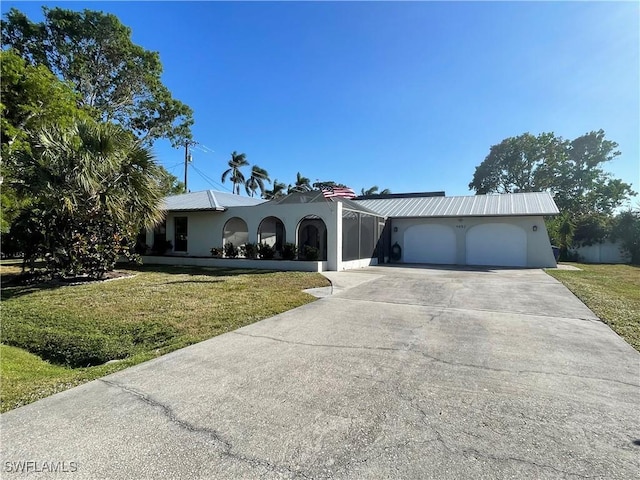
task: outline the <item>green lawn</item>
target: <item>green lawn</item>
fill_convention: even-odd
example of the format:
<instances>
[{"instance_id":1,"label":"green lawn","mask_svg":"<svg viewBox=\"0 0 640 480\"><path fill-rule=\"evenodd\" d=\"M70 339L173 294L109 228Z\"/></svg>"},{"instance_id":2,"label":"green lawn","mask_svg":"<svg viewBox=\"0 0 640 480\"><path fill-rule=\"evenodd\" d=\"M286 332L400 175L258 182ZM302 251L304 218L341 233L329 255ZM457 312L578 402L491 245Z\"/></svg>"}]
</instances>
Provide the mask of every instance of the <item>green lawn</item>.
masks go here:
<instances>
[{"instance_id":1,"label":"green lawn","mask_svg":"<svg viewBox=\"0 0 640 480\"><path fill-rule=\"evenodd\" d=\"M18 271L17 267L2 265L0 272L2 276L2 326L0 356L0 368L2 391L0 411L5 411L98 377L288 310L315 300L302 289L329 285L328 280L319 274L296 272L267 272L242 270L171 267L143 267L127 270L132 277L97 283L70 286L42 285L35 287L16 287L6 283Z\"/></svg>"},{"instance_id":2,"label":"green lawn","mask_svg":"<svg viewBox=\"0 0 640 480\"><path fill-rule=\"evenodd\" d=\"M628 265L588 264L570 264L582 269L578 271L549 269L547 273L560 281L588 306L593 312L637 350L640 351L640 267Z\"/></svg>"}]
</instances>

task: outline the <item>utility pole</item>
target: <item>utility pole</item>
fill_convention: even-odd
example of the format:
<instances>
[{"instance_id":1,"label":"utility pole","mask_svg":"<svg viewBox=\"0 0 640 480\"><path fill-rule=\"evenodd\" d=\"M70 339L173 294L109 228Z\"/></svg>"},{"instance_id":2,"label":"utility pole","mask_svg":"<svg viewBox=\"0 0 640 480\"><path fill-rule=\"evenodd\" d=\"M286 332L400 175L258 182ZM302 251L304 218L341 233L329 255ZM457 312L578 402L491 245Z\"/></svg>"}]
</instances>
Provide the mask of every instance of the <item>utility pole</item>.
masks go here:
<instances>
[{"instance_id":1,"label":"utility pole","mask_svg":"<svg viewBox=\"0 0 640 480\"><path fill-rule=\"evenodd\" d=\"M184 173L184 177L185 193L188 193L188 189L187 185L188 175L187 176L188 170L188 164L191 159L189 151L189 147L197 144L198 142L191 140L186 140L184 146L185 146Z\"/></svg>"}]
</instances>

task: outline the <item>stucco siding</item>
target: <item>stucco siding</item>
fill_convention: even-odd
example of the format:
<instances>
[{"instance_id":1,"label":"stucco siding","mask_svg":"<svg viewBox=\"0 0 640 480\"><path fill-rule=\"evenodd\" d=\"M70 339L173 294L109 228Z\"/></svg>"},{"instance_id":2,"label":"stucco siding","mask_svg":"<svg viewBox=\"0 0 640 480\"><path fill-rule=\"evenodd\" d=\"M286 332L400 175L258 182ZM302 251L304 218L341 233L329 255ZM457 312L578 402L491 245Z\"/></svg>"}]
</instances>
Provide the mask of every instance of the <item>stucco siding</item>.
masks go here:
<instances>
[{"instance_id":1,"label":"stucco siding","mask_svg":"<svg viewBox=\"0 0 640 480\"><path fill-rule=\"evenodd\" d=\"M462 265L467 265L467 233L475 226L487 224L504 224L516 226L522 230L526 236L526 267L538 268L543 267L552 267L556 265L544 221L542 216L516 216L512 217L471 217L449 218L392 218L391 245L398 243L403 251L403 257L399 260L404 263L405 241L405 234L408 229L417 225L437 225L449 227L455 232L456 258L455 264Z\"/></svg>"}]
</instances>

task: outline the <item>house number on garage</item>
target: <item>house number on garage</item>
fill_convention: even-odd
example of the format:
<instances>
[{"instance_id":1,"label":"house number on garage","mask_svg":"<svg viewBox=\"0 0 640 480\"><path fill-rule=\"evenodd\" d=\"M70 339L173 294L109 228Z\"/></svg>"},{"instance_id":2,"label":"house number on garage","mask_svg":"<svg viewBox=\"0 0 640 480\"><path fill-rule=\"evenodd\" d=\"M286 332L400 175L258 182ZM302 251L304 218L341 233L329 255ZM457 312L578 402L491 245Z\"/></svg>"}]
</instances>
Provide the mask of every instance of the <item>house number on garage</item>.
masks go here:
<instances>
[{"instance_id":1,"label":"house number on garage","mask_svg":"<svg viewBox=\"0 0 640 480\"><path fill-rule=\"evenodd\" d=\"M464 225L458 224L460 225L456 225L456 228L460 229L464 229L465 227L465 225Z\"/></svg>"}]
</instances>

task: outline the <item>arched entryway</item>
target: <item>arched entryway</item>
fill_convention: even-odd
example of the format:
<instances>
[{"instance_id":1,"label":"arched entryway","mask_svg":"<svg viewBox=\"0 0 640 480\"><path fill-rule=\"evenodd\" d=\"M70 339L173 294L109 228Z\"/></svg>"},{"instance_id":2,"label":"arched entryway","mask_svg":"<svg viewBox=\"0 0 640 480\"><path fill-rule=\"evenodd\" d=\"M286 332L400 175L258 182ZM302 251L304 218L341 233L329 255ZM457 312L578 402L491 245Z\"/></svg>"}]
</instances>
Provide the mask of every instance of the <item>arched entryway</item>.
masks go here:
<instances>
[{"instance_id":1,"label":"arched entryway","mask_svg":"<svg viewBox=\"0 0 640 480\"><path fill-rule=\"evenodd\" d=\"M325 223L320 217L314 216L305 216L300 222L298 226L297 243L299 251L299 257L304 260L309 256L305 254L305 247L309 246L318 250L318 260L326 261L327 257L327 231Z\"/></svg>"},{"instance_id":2,"label":"arched entryway","mask_svg":"<svg viewBox=\"0 0 640 480\"><path fill-rule=\"evenodd\" d=\"M276 252L282 253L283 246L285 241L285 228L283 222L277 217L270 216L263 219L258 228L258 243L264 243L274 248Z\"/></svg>"},{"instance_id":3,"label":"arched entryway","mask_svg":"<svg viewBox=\"0 0 640 480\"><path fill-rule=\"evenodd\" d=\"M232 243L236 248L245 245L248 241L248 228L246 222L242 219L238 217L233 217L226 222L223 231L223 247L225 244Z\"/></svg>"}]
</instances>

